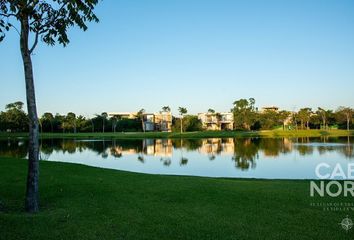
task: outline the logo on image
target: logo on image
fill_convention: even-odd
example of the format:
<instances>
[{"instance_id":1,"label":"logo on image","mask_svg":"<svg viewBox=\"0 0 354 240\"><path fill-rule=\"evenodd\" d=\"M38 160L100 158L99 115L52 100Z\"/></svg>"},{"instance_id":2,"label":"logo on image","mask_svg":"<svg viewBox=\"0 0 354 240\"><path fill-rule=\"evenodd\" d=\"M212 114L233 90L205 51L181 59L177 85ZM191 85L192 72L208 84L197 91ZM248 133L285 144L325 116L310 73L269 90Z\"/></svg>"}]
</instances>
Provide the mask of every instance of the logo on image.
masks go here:
<instances>
[{"instance_id":1,"label":"logo on image","mask_svg":"<svg viewBox=\"0 0 354 240\"><path fill-rule=\"evenodd\" d=\"M351 229L352 229L353 225L353 223L351 219L348 216L342 220L339 224L339 226L340 224L342 228L347 232Z\"/></svg>"}]
</instances>

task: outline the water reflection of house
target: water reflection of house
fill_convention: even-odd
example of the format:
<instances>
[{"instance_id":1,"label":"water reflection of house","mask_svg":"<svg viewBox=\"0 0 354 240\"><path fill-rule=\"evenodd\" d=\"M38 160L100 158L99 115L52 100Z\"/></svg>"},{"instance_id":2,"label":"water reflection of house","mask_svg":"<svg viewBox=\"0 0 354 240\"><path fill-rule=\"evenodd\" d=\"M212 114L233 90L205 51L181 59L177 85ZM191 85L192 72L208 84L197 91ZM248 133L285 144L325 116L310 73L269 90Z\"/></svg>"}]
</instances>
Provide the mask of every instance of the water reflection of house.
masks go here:
<instances>
[{"instance_id":1,"label":"water reflection of house","mask_svg":"<svg viewBox=\"0 0 354 240\"><path fill-rule=\"evenodd\" d=\"M171 157L173 152L173 147L172 140L170 139L158 139L156 140L155 141L155 156L167 157Z\"/></svg>"},{"instance_id":2,"label":"water reflection of house","mask_svg":"<svg viewBox=\"0 0 354 240\"><path fill-rule=\"evenodd\" d=\"M199 149L199 152L205 154L233 154L234 150L234 140L231 138L218 139L216 138L212 138L210 139L205 139L202 141L202 145Z\"/></svg>"},{"instance_id":3,"label":"water reflection of house","mask_svg":"<svg viewBox=\"0 0 354 240\"><path fill-rule=\"evenodd\" d=\"M149 155L164 157L171 157L173 152L173 148L172 141L171 139L144 139L143 142L143 148L144 154Z\"/></svg>"},{"instance_id":4,"label":"water reflection of house","mask_svg":"<svg viewBox=\"0 0 354 240\"><path fill-rule=\"evenodd\" d=\"M112 146L110 150L111 154L111 155L121 157L119 156L127 155L131 155L138 154L138 153L137 149L133 148L129 148L129 149L124 148L121 146L114 146L113 148Z\"/></svg>"},{"instance_id":5,"label":"water reflection of house","mask_svg":"<svg viewBox=\"0 0 354 240\"><path fill-rule=\"evenodd\" d=\"M200 113L198 114L198 118L201 122L204 128L208 130L232 130L234 121L233 120L233 114L229 112L226 112L222 113Z\"/></svg>"},{"instance_id":6,"label":"water reflection of house","mask_svg":"<svg viewBox=\"0 0 354 240\"><path fill-rule=\"evenodd\" d=\"M141 147L131 147L129 148L120 146L119 144L110 148L111 155L117 156L130 155L140 154L142 153L146 155L158 156L163 157L171 157L173 152L173 148L172 141L171 139L145 139L141 141Z\"/></svg>"},{"instance_id":7,"label":"water reflection of house","mask_svg":"<svg viewBox=\"0 0 354 240\"><path fill-rule=\"evenodd\" d=\"M144 130L147 131L154 131L171 132L172 128L172 116L171 112L166 112L162 111L158 113L144 113L142 119L143 117ZM116 117L119 119L137 119L138 117L138 113L136 112L109 112L108 115L110 117Z\"/></svg>"}]
</instances>

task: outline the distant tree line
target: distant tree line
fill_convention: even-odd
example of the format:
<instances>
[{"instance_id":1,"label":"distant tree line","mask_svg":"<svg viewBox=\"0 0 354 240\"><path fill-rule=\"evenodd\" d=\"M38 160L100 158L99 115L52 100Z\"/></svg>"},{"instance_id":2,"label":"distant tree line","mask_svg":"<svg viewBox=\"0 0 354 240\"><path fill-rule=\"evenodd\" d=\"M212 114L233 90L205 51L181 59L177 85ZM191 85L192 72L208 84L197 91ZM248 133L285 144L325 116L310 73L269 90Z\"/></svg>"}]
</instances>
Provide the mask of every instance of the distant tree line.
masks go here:
<instances>
[{"instance_id":1,"label":"distant tree line","mask_svg":"<svg viewBox=\"0 0 354 240\"><path fill-rule=\"evenodd\" d=\"M286 111L288 110L276 111L267 109L260 111L255 106L255 99L251 98L249 99L241 99L234 102L234 106L231 110L234 117L234 129L245 130L267 130L279 128L288 129L321 129L325 130L332 129L345 129L349 130L353 128L353 120L354 110L349 107L345 107L341 106L334 111L329 109L325 109L318 107L317 109L307 108L302 108L298 111Z\"/></svg>"},{"instance_id":2,"label":"distant tree line","mask_svg":"<svg viewBox=\"0 0 354 240\"><path fill-rule=\"evenodd\" d=\"M280 111L268 110L259 111L255 106L255 100L251 98L249 99L242 99L235 101L231 112L233 113L235 130L268 130L280 128L287 129L322 129L326 130L331 129L346 129L348 130L353 128L353 120L354 110L349 107L339 107L336 111L320 108L314 110L310 108L302 108L298 111L294 112L284 110ZM47 112L42 115L39 120L40 126L40 132L66 133L89 132L135 132L144 131L142 122L143 108L135 119L128 119L116 117L108 117L107 113L96 114L94 117L90 118L70 112L64 115ZM23 109L24 104L19 101L5 105L5 111L0 111L0 131L23 132L28 131L28 116ZM203 131L202 122L194 115L187 115L187 108L179 108L180 118L173 117L172 122L172 131L178 132ZM209 109L208 113L217 115L213 109Z\"/></svg>"}]
</instances>

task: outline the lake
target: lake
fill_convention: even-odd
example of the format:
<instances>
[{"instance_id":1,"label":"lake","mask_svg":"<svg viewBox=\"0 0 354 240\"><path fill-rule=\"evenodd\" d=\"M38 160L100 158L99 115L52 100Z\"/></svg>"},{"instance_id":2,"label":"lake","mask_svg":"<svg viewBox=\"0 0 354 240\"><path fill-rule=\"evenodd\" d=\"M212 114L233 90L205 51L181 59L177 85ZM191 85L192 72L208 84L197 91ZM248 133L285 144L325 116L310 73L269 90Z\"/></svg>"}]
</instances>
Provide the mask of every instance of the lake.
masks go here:
<instances>
[{"instance_id":1,"label":"lake","mask_svg":"<svg viewBox=\"0 0 354 240\"><path fill-rule=\"evenodd\" d=\"M143 173L173 175L183 175L217 177L248 178L283 179L316 179L315 170L317 164L324 162L332 166L338 163L345 167L349 163L354 163L354 137L321 137L319 138L234 138L186 139L154 139L114 140L108 139L104 140L82 139L41 139L41 150L40 157L42 161L53 161L75 163L98 167ZM0 156L8 156L25 158L27 154L27 139L10 139L8 140L0 140Z\"/></svg>"}]
</instances>

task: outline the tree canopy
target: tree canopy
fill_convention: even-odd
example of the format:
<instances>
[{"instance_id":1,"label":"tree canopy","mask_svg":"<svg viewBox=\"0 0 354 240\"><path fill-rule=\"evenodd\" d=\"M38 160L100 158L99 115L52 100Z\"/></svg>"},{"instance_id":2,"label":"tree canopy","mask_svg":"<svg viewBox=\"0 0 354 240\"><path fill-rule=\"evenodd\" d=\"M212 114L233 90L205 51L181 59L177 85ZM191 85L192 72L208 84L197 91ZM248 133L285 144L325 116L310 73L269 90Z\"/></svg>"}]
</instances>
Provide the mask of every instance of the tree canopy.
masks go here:
<instances>
[{"instance_id":1,"label":"tree canopy","mask_svg":"<svg viewBox=\"0 0 354 240\"><path fill-rule=\"evenodd\" d=\"M65 47L70 41L67 32L69 27L75 26L75 25L84 30L87 30L87 22L93 21L98 22L99 20L92 10L98 2L98 0L54 0L50 1L30 0L0 0L0 42L7 36L4 34L12 28L15 28L13 21L21 21L26 20L29 27L29 32L33 33L33 44L29 49L30 53L32 53L38 43L39 38L45 43L49 45L61 44Z\"/></svg>"}]
</instances>

